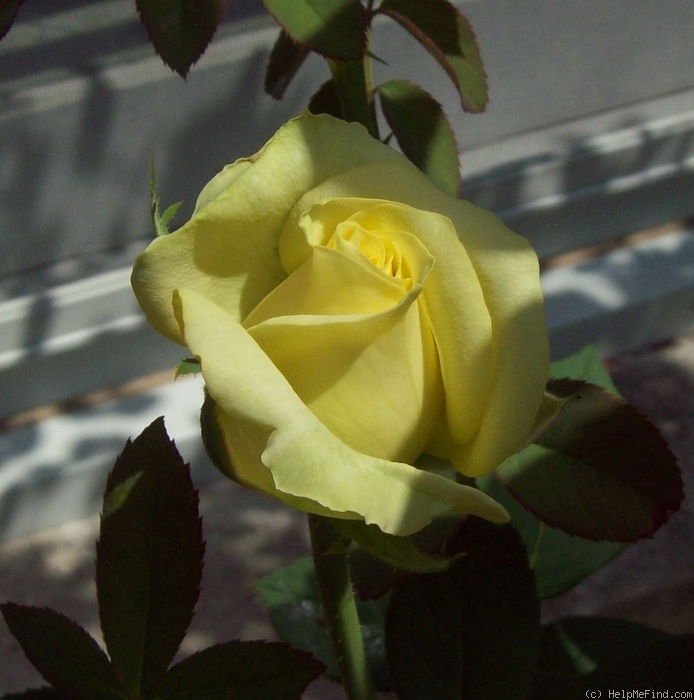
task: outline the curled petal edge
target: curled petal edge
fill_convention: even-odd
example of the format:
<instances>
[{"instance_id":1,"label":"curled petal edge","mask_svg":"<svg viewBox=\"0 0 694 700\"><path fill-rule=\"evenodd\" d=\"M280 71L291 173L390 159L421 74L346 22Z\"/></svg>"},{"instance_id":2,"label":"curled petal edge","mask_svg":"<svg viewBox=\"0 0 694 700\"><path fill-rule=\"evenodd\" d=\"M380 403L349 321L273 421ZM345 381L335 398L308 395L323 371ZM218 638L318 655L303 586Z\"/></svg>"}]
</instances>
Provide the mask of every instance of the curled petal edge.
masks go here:
<instances>
[{"instance_id":1,"label":"curled petal edge","mask_svg":"<svg viewBox=\"0 0 694 700\"><path fill-rule=\"evenodd\" d=\"M271 431L268 443L261 456L262 463L270 471L276 492L270 494L284 501L283 494L314 501L330 511L333 516L354 518L353 513L361 515L367 524L375 524L386 533L404 536L419 531L437 515L450 511L478 516L493 522L506 522L510 518L503 507L479 490L405 464L372 457L355 451L330 432L311 412L245 329L215 303L191 290L179 289L174 292L174 311L187 345L201 361L201 368L208 392L220 409L229 416L267 427Z\"/></svg>"}]
</instances>

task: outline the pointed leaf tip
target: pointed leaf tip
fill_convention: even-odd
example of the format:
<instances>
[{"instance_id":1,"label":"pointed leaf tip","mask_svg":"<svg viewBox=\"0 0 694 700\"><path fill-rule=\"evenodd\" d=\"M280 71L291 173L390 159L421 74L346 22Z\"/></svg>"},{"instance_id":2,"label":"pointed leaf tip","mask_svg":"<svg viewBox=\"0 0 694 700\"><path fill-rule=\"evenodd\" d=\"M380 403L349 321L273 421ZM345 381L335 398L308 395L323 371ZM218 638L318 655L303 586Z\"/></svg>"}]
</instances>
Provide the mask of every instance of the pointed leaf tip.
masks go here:
<instances>
[{"instance_id":1,"label":"pointed leaf tip","mask_svg":"<svg viewBox=\"0 0 694 700\"><path fill-rule=\"evenodd\" d=\"M463 109L472 113L484 111L488 102L487 81L476 37L470 23L457 7L447 0L383 0L377 12L388 15L402 26L431 54L451 80L458 91Z\"/></svg>"},{"instance_id":2,"label":"pointed leaf tip","mask_svg":"<svg viewBox=\"0 0 694 700\"><path fill-rule=\"evenodd\" d=\"M158 418L134 440L127 443L108 479L104 500L100 538L97 544L96 578L102 628L106 644L114 664L131 693L148 693L156 684L169 666L190 623L199 592L204 546L199 515L197 494L193 487L188 469L166 432L163 418Z\"/></svg>"},{"instance_id":3,"label":"pointed leaf tip","mask_svg":"<svg viewBox=\"0 0 694 700\"><path fill-rule=\"evenodd\" d=\"M104 700L125 700L125 694L106 655L93 638L79 625L65 616L49 608L18 605L14 603L4 603L0 608L10 631L19 643L27 658L45 679L56 691L69 697L100 698ZM35 693L44 693L40 689Z\"/></svg>"},{"instance_id":4,"label":"pointed leaf tip","mask_svg":"<svg viewBox=\"0 0 694 700\"><path fill-rule=\"evenodd\" d=\"M193 64L202 56L225 14L228 0L135 0L138 12L156 52L167 66L185 78Z\"/></svg>"},{"instance_id":5,"label":"pointed leaf tip","mask_svg":"<svg viewBox=\"0 0 694 700\"><path fill-rule=\"evenodd\" d=\"M628 542L651 536L678 509L683 497L683 480L676 459L656 427L634 407L597 386L574 379L552 379L548 384L548 392L567 400L553 419L547 422L532 445L508 460L498 469L497 476L510 492L539 519L568 533L589 539Z\"/></svg>"},{"instance_id":6,"label":"pointed leaf tip","mask_svg":"<svg viewBox=\"0 0 694 700\"><path fill-rule=\"evenodd\" d=\"M0 4L0 40L6 36L16 18L20 6L23 4L24 0L6 0Z\"/></svg>"},{"instance_id":7,"label":"pointed leaf tip","mask_svg":"<svg viewBox=\"0 0 694 700\"><path fill-rule=\"evenodd\" d=\"M281 30L271 52L265 77L264 89L266 93L278 100L282 98L286 89L310 52L306 47L295 42L285 31Z\"/></svg>"}]
</instances>

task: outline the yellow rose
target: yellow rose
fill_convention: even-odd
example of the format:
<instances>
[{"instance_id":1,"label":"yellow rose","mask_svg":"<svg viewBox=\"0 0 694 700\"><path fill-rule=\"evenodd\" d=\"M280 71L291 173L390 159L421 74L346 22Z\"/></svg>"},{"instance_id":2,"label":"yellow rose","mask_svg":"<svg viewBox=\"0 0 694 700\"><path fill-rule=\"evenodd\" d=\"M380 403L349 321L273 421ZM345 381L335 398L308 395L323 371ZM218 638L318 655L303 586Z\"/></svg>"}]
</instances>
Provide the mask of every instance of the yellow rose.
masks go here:
<instances>
[{"instance_id":1,"label":"yellow rose","mask_svg":"<svg viewBox=\"0 0 694 700\"><path fill-rule=\"evenodd\" d=\"M226 167L201 191L192 219L176 232L156 239L135 262L131 283L148 320L159 332L190 349L200 360L208 397L204 422L208 446L234 479L308 512L375 523L385 532L404 536L422 528L436 515L451 510L504 522L506 510L478 490L412 465L423 452L445 458L467 477L485 475L525 444L543 395L548 369L548 345L536 255L526 241L506 228L495 215L445 194L396 151L371 138L361 126L307 113L285 125L257 155Z\"/></svg>"}]
</instances>

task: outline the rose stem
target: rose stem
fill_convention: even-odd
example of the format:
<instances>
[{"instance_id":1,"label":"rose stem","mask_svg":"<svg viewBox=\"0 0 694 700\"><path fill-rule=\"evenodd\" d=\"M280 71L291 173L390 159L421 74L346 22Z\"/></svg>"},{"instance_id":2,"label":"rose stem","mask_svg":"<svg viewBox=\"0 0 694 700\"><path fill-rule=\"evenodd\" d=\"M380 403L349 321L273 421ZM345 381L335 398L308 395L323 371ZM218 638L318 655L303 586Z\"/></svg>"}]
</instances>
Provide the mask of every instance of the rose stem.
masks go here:
<instances>
[{"instance_id":1,"label":"rose stem","mask_svg":"<svg viewBox=\"0 0 694 700\"><path fill-rule=\"evenodd\" d=\"M349 572L348 556L345 552L327 553L338 537L328 517L309 514L309 529L317 583L327 627L345 691L349 700L375 700L364 649L362 634Z\"/></svg>"},{"instance_id":2,"label":"rose stem","mask_svg":"<svg viewBox=\"0 0 694 700\"><path fill-rule=\"evenodd\" d=\"M374 138L378 138L378 128L376 122L373 103L368 85L370 78L366 73L367 63L360 61L338 61L329 59L327 62L331 72L334 86L338 96L342 118L347 121L355 121L363 124Z\"/></svg>"}]
</instances>

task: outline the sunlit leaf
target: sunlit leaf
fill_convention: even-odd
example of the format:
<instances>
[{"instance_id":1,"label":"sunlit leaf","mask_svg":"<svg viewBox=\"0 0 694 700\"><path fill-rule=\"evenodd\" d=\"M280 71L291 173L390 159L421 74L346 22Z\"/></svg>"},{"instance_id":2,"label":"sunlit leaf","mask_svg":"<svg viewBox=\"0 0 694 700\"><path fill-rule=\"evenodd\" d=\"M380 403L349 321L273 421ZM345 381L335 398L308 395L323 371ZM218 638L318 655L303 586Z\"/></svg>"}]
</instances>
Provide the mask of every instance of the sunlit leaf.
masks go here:
<instances>
[{"instance_id":1,"label":"sunlit leaf","mask_svg":"<svg viewBox=\"0 0 694 700\"><path fill-rule=\"evenodd\" d=\"M305 47L327 57L341 61L359 60L363 57L366 45L366 18L365 9L358 0L264 0L265 7L281 26L288 36Z\"/></svg>"},{"instance_id":2,"label":"sunlit leaf","mask_svg":"<svg viewBox=\"0 0 694 700\"><path fill-rule=\"evenodd\" d=\"M187 75L191 67L203 54L212 38L225 14L228 0L136 0L137 9L151 41L157 53L167 66L183 77Z\"/></svg>"},{"instance_id":3,"label":"sunlit leaf","mask_svg":"<svg viewBox=\"0 0 694 700\"><path fill-rule=\"evenodd\" d=\"M85 630L68 618L50 609L5 603L0 608L10 631L19 643L27 658L55 690L71 697L88 698L99 698L103 700L126 700L126 695L105 653ZM48 698L52 698L50 691L40 689L31 693L43 693Z\"/></svg>"},{"instance_id":4,"label":"sunlit leaf","mask_svg":"<svg viewBox=\"0 0 694 700\"><path fill-rule=\"evenodd\" d=\"M391 17L415 37L440 65L452 81L460 96L461 104L467 112L483 112L488 101L486 76L475 35L467 18L448 0L384 0L377 11Z\"/></svg>"},{"instance_id":5,"label":"sunlit leaf","mask_svg":"<svg viewBox=\"0 0 694 700\"><path fill-rule=\"evenodd\" d=\"M552 361L550 365L550 376L555 379L568 378L582 380L601 387L619 397L619 393L600 355L595 347L589 345L584 347L579 351L559 360Z\"/></svg>"},{"instance_id":6,"label":"sunlit leaf","mask_svg":"<svg viewBox=\"0 0 694 700\"><path fill-rule=\"evenodd\" d=\"M96 576L102 631L113 663L130 693L147 695L159 681L171 662L190 622L198 595L204 548L197 506L198 500L190 479L190 472L167 435L162 418L155 420L136 440L127 443L108 478L101 522L101 533L97 548Z\"/></svg>"},{"instance_id":7,"label":"sunlit leaf","mask_svg":"<svg viewBox=\"0 0 694 700\"><path fill-rule=\"evenodd\" d=\"M379 86L378 90L384 116L394 134L403 153L439 187L452 196L458 196L460 181L458 151L455 135L440 104L422 88L406 81L398 80L391 80Z\"/></svg>"},{"instance_id":8,"label":"sunlit leaf","mask_svg":"<svg viewBox=\"0 0 694 700\"><path fill-rule=\"evenodd\" d=\"M201 371L200 361L196 358L186 358L180 362L175 372L175 379L189 374L199 374Z\"/></svg>"}]
</instances>

